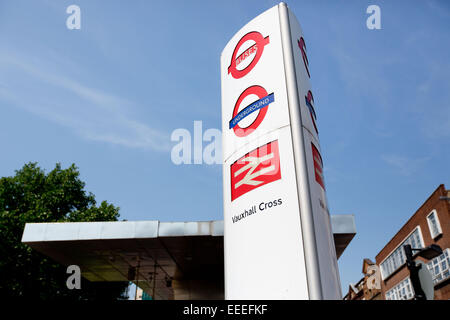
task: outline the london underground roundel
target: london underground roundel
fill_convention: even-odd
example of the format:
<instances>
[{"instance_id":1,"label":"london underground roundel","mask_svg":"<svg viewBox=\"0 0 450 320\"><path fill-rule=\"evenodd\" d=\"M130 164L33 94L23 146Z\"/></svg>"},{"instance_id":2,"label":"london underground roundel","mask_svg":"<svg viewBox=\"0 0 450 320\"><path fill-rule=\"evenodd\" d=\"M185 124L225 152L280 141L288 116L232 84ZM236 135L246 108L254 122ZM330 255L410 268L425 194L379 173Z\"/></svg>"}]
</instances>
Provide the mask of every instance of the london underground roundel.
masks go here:
<instances>
[{"instance_id":1,"label":"london underground roundel","mask_svg":"<svg viewBox=\"0 0 450 320\"><path fill-rule=\"evenodd\" d=\"M270 103L274 102L274 93L268 94L266 90L262 86L255 85L248 88L242 92L237 101L234 107L232 118L229 122L229 129L233 129L236 136L240 137L244 137L248 135L252 132L256 130L263 120L266 115ZM240 121L248 116L254 112L258 112L258 114L254 121L251 124L244 128L240 127L239 124ZM242 102L248 95L256 95L258 99L247 106L240 111Z\"/></svg>"},{"instance_id":2,"label":"london underground roundel","mask_svg":"<svg viewBox=\"0 0 450 320\"><path fill-rule=\"evenodd\" d=\"M233 52L230 65L228 68L228 74L231 74L236 79L242 78L252 70L258 62L262 55L264 50L265 45L269 44L269 36L264 38L261 33L254 31L248 33L241 38L235 48ZM253 59L246 67L240 70L238 69L238 65L245 60L250 58L254 53ZM246 49L238 56L237 55L241 48L247 41L254 41L253 45Z\"/></svg>"}]
</instances>

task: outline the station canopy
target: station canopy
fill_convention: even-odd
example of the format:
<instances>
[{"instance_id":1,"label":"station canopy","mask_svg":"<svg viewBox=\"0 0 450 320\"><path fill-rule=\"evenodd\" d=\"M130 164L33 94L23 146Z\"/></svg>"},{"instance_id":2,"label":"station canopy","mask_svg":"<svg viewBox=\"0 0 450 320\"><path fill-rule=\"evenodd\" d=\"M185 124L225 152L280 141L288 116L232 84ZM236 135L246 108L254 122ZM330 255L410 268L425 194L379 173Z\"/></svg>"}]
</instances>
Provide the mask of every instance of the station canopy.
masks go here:
<instances>
[{"instance_id":1,"label":"station canopy","mask_svg":"<svg viewBox=\"0 0 450 320\"><path fill-rule=\"evenodd\" d=\"M223 221L192 222L128 221L106 222L31 223L27 223L21 241L39 252L64 265L79 265L83 277L90 281L132 281L155 299L224 299L224 278ZM331 215L331 221L337 256L339 258L356 233L354 215Z\"/></svg>"}]
</instances>

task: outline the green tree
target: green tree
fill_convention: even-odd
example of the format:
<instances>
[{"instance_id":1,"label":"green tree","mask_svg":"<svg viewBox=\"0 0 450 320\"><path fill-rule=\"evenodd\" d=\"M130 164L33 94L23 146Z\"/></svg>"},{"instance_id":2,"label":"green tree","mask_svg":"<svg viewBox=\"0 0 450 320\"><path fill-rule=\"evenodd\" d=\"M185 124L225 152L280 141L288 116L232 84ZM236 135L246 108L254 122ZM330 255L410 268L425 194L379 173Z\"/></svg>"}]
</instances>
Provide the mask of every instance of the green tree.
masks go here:
<instances>
[{"instance_id":1,"label":"green tree","mask_svg":"<svg viewBox=\"0 0 450 320\"><path fill-rule=\"evenodd\" d=\"M73 164L68 169L62 169L59 163L48 175L34 163L28 163L16 172L15 176L0 178L0 297L25 297L35 299L67 299L71 300L90 299L127 299L128 282L89 282L83 278L81 285L82 290L69 290L66 286L67 273L66 267L54 262L21 242L25 223L34 222L117 221L119 216L119 208L104 201L97 207L93 193L87 193L84 189L85 183L80 180L78 168Z\"/></svg>"}]
</instances>

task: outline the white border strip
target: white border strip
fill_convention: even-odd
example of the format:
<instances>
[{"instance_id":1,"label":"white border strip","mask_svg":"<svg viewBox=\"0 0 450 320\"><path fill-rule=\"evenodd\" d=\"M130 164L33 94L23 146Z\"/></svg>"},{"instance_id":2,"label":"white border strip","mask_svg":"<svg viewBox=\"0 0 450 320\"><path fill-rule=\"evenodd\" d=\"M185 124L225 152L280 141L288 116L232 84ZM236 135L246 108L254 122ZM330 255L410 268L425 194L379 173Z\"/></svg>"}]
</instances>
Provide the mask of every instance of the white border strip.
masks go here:
<instances>
[{"instance_id":1,"label":"white border strip","mask_svg":"<svg viewBox=\"0 0 450 320\"><path fill-rule=\"evenodd\" d=\"M297 84L291 38L288 9L286 4L282 2L278 6L279 10L281 33L286 82L293 148L297 186L297 190L300 208L300 215L303 241L309 298L311 300L322 300L323 298L317 249L315 233L312 207L306 158L302 128L303 128L300 113L300 104L298 99Z\"/></svg>"}]
</instances>

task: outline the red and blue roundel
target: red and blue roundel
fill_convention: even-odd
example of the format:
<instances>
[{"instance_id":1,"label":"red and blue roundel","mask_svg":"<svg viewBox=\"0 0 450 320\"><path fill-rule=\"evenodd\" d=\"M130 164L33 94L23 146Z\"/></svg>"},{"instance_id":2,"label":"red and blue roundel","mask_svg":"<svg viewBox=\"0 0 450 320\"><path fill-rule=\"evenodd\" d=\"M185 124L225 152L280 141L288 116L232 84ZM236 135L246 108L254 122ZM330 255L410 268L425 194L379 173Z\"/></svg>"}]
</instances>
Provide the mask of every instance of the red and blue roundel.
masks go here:
<instances>
[{"instance_id":1,"label":"red and blue roundel","mask_svg":"<svg viewBox=\"0 0 450 320\"><path fill-rule=\"evenodd\" d=\"M234 108L232 118L229 122L229 129L233 129L236 136L241 137L245 137L258 128L261 123L266 115L270 103L274 102L274 93L268 94L266 90L262 86L255 85L248 88L242 92L237 101ZM251 114L258 111L258 115L252 123L248 126L244 128L240 127L238 123L245 118ZM247 106L239 112L238 111L240 108L242 102L248 95L256 95L259 99L253 102Z\"/></svg>"},{"instance_id":2,"label":"red and blue roundel","mask_svg":"<svg viewBox=\"0 0 450 320\"><path fill-rule=\"evenodd\" d=\"M311 91L309 90L306 96L305 97L305 101L308 108L310 112L312 122L315 130L318 135L318 130L316 124L316 115L313 104L314 104L314 99Z\"/></svg>"},{"instance_id":3,"label":"red and blue roundel","mask_svg":"<svg viewBox=\"0 0 450 320\"><path fill-rule=\"evenodd\" d=\"M230 64L228 68L228 74L231 74L236 79L242 78L252 70L258 62L261 57L264 50L265 45L269 44L269 36L264 38L259 32L254 31L248 33L242 37L234 49ZM241 70L238 70L237 67L239 64L249 57L256 52L256 53L252 61L248 66ZM238 56L237 55L241 48L244 43L251 40L255 42L255 43L244 51Z\"/></svg>"}]
</instances>

